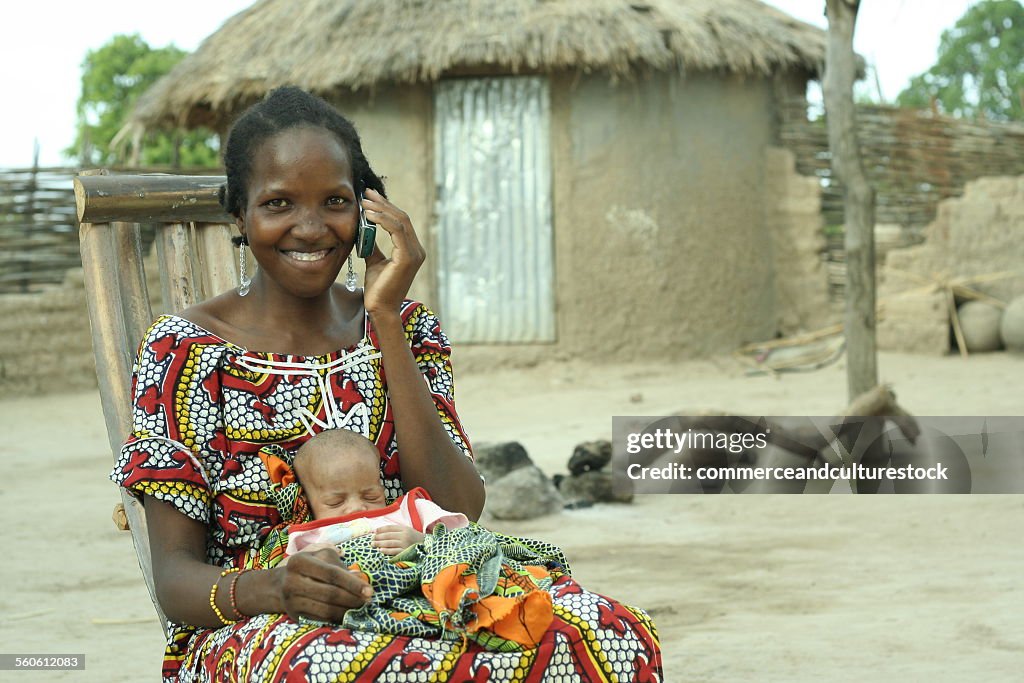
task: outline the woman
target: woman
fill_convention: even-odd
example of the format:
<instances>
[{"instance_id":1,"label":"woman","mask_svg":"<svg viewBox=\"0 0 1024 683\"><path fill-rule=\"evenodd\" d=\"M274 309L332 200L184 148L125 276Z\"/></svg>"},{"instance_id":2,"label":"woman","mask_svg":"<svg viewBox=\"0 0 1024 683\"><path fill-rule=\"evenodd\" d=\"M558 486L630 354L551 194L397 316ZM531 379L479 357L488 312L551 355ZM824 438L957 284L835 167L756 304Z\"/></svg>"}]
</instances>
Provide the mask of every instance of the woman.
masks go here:
<instances>
[{"instance_id":1,"label":"woman","mask_svg":"<svg viewBox=\"0 0 1024 683\"><path fill-rule=\"evenodd\" d=\"M243 272L241 287L154 323L142 345L134 374L134 426L111 478L143 499L147 514L157 596L172 623L164 670L165 680L302 680L324 674L334 679L446 680L556 680L627 680L660 678L660 657L652 625L646 615L585 591L565 575L552 589L557 618L536 651L514 656L451 643L314 626L313 621L340 622L346 610L364 604L373 590L330 551L298 554L284 566L248 571L260 539L281 520L265 493L267 474L256 452L271 443L293 451L314 433L328 427L345 427L366 433L381 453L381 477L390 500L419 485L442 507L478 519L484 503L484 489L454 407L449 345L431 311L404 298L425 255L407 215L386 199L382 182L368 165L353 126L327 103L296 88L280 88L244 114L233 127L224 152L227 180L221 202L239 227ZM360 211L392 239L390 259L377 249L366 259L365 290L335 284L347 261L349 272ZM259 266L251 281L245 276L247 247Z\"/></svg>"}]
</instances>

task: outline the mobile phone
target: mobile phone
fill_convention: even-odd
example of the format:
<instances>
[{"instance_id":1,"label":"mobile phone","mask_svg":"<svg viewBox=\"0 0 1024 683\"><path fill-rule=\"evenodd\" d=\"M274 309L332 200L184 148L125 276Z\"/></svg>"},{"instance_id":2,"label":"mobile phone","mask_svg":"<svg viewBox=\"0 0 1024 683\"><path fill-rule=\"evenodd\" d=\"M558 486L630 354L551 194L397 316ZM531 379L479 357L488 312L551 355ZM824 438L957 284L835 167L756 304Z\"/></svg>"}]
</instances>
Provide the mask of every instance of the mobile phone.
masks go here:
<instances>
[{"instance_id":1,"label":"mobile phone","mask_svg":"<svg viewBox=\"0 0 1024 683\"><path fill-rule=\"evenodd\" d=\"M355 245L356 255L364 259L370 256L373 252L377 226L369 221L365 216L362 204L363 196L364 195L360 194L358 203L359 221L356 233L356 241Z\"/></svg>"}]
</instances>

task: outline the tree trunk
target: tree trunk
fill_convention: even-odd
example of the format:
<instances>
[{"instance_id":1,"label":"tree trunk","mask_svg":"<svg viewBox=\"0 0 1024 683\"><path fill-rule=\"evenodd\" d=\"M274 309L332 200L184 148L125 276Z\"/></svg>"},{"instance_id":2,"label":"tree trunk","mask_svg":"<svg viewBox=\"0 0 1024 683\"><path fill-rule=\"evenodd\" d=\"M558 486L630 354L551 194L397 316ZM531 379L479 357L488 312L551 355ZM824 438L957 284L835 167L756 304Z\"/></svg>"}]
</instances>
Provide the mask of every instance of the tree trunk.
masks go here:
<instances>
[{"instance_id":1,"label":"tree trunk","mask_svg":"<svg viewBox=\"0 0 1024 683\"><path fill-rule=\"evenodd\" d=\"M856 135L856 114L853 99L853 85L856 69L856 58L853 48L853 35L860 0L826 0L826 9L829 23L826 56L826 67L823 87L833 176L842 182L844 189L845 227L845 246L847 269L845 332L847 347L848 396L850 400L878 385L875 329L876 325L875 305L874 192L868 183L863 170Z\"/></svg>"}]
</instances>

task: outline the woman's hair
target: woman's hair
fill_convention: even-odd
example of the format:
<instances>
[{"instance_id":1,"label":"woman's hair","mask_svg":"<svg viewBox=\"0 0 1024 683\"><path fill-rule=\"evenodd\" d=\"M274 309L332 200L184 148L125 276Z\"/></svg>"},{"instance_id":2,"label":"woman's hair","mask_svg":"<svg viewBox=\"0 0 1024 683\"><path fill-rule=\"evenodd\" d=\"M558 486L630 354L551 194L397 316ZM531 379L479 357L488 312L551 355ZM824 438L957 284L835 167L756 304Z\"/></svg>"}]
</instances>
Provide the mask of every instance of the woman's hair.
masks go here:
<instances>
[{"instance_id":1,"label":"woman's hair","mask_svg":"<svg viewBox=\"0 0 1024 683\"><path fill-rule=\"evenodd\" d=\"M247 109L233 125L229 133L223 155L227 181L220 189L218 198L226 212L237 217L247 202L247 189L255 150L266 140L282 131L301 126L321 127L333 133L347 150L351 165L356 193L361 195L367 186L385 195L383 182L372 170L362 150L359 136L351 122L323 99L294 86L285 86L272 90L263 101Z\"/></svg>"}]
</instances>

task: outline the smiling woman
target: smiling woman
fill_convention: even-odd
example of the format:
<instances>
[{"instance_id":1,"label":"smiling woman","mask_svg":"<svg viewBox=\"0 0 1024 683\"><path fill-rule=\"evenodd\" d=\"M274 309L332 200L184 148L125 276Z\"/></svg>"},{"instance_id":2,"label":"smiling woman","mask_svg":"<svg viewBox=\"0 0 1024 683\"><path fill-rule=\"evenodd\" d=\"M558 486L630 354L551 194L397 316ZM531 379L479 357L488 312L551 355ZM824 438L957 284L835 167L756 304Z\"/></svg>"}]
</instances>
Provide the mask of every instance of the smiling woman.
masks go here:
<instances>
[{"instance_id":1,"label":"smiling woman","mask_svg":"<svg viewBox=\"0 0 1024 683\"><path fill-rule=\"evenodd\" d=\"M434 313L405 297L425 254L407 214L386 199L382 183L366 161L353 126L325 102L295 88L281 88L243 115L230 133L224 154L228 182L219 196L259 266L250 283L152 324L134 367L133 429L111 477L145 502L157 597L170 620L164 680L275 680L292 679L438 680L545 681L661 680L660 649L648 615L582 589L557 562L548 568L554 617L535 648L510 653L472 643L389 632L348 630L339 626L350 609L366 605L375 595L364 574L351 569L331 550L301 553L278 565L260 554L261 542L282 525L281 514L268 495L272 483L259 451L269 448L293 452L315 434L336 427L367 434L379 459L380 480L388 502L420 486L443 508L477 520L484 502L484 488L454 405L450 347ZM391 238L390 259L375 247L366 260L365 289L347 288L334 282L353 252L360 210Z\"/></svg>"},{"instance_id":2,"label":"smiling woman","mask_svg":"<svg viewBox=\"0 0 1024 683\"><path fill-rule=\"evenodd\" d=\"M248 201L237 218L238 228L261 268L252 282L261 298L294 296L304 300L327 295L351 251L358 214L356 192L352 185L352 172L346 151L335 135L322 128L300 127L281 132L260 145L247 188ZM337 292L345 299L355 302L361 297L353 292Z\"/></svg>"}]
</instances>

